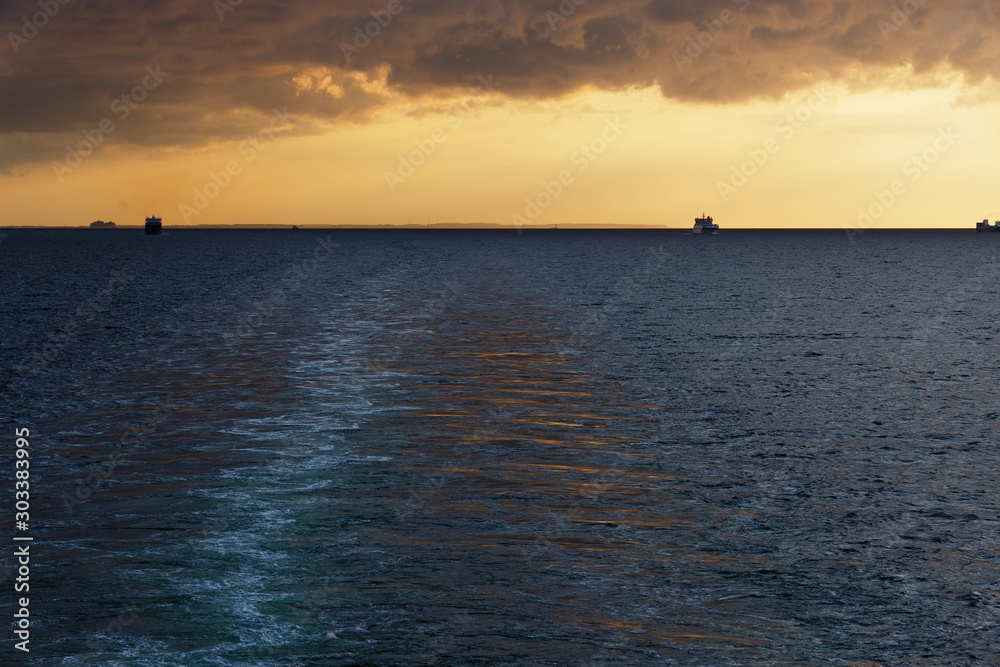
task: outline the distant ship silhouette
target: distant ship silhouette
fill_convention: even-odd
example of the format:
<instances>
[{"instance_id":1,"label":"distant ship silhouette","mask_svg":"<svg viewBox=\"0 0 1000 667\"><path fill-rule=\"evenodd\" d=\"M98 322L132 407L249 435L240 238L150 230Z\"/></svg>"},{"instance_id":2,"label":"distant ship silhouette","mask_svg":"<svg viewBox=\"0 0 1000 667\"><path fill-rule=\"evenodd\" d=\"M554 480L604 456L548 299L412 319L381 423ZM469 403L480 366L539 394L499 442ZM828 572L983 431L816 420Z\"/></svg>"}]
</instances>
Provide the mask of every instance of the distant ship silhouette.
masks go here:
<instances>
[{"instance_id":1,"label":"distant ship silhouette","mask_svg":"<svg viewBox=\"0 0 1000 667\"><path fill-rule=\"evenodd\" d=\"M996 232L1000 231L1000 221L992 225L990 224L988 219L984 219L983 221L976 224L976 232Z\"/></svg>"},{"instance_id":2,"label":"distant ship silhouette","mask_svg":"<svg viewBox=\"0 0 1000 667\"><path fill-rule=\"evenodd\" d=\"M162 227L162 219L153 215L152 217L146 217L145 222L145 233L151 235L156 235L161 233Z\"/></svg>"},{"instance_id":3,"label":"distant ship silhouette","mask_svg":"<svg viewBox=\"0 0 1000 667\"><path fill-rule=\"evenodd\" d=\"M705 216L704 213L702 217L696 218L693 230L693 234L712 235L717 235L720 229L718 225L714 223L712 216Z\"/></svg>"}]
</instances>

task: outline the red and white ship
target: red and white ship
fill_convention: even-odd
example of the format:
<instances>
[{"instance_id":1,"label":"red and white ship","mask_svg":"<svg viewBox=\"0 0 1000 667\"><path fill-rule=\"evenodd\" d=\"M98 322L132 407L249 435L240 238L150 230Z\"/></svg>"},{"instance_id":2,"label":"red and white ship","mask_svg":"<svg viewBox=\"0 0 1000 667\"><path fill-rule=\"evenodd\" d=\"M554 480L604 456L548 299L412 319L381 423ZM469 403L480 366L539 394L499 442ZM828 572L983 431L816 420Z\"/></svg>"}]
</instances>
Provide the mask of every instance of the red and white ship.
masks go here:
<instances>
[{"instance_id":1,"label":"red and white ship","mask_svg":"<svg viewBox=\"0 0 1000 667\"><path fill-rule=\"evenodd\" d=\"M705 216L703 213L703 216L696 219L693 231L694 234L705 234L718 235L720 227L716 224L715 224L711 216Z\"/></svg>"}]
</instances>

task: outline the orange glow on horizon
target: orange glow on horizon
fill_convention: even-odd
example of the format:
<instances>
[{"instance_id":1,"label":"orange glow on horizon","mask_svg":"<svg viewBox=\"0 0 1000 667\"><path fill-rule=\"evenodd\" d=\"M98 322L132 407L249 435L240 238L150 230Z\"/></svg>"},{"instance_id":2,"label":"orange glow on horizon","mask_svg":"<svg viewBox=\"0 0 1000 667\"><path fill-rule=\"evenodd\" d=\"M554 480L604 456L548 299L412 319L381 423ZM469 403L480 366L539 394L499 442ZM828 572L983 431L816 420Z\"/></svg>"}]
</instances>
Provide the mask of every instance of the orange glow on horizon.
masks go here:
<instances>
[{"instance_id":1,"label":"orange glow on horizon","mask_svg":"<svg viewBox=\"0 0 1000 667\"><path fill-rule=\"evenodd\" d=\"M117 141L114 135L60 182L50 162L19 167L0 179L0 194L7 205L2 225L84 226L97 219L138 226L147 211L160 211L166 225L494 225L646 227L687 229L704 210L724 228L837 228L868 223L863 214L899 181L906 187L871 223L870 228L963 228L1000 210L991 188L1000 142L993 128L998 104L992 82L974 88L961 86L905 92L882 90L853 93L843 87L817 88L776 101L713 105L671 102L652 89L614 93L589 90L564 99L532 102L506 100L496 95L430 102L417 109L410 101L368 123L350 123L305 131L296 122L267 134L267 119L261 120L264 136L197 147L142 148ZM303 90L342 97L343 85L324 70L298 72L291 80ZM948 146L934 142L943 131L954 138ZM914 168L912 158L924 155L929 163Z\"/></svg>"}]
</instances>

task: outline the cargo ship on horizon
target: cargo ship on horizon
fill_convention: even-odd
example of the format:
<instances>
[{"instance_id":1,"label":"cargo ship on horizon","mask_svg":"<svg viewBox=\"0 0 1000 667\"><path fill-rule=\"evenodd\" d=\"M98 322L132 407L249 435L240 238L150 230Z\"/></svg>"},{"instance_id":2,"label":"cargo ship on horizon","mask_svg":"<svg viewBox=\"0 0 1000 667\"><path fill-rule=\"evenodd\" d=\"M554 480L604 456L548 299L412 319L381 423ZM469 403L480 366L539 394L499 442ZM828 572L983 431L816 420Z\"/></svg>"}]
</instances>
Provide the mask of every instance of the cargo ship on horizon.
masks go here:
<instances>
[{"instance_id":1,"label":"cargo ship on horizon","mask_svg":"<svg viewBox=\"0 0 1000 667\"><path fill-rule=\"evenodd\" d=\"M161 233L162 227L162 219L159 217L154 216L145 218L145 233L151 235L156 235Z\"/></svg>"},{"instance_id":2,"label":"cargo ship on horizon","mask_svg":"<svg viewBox=\"0 0 1000 667\"><path fill-rule=\"evenodd\" d=\"M988 219L984 219L983 221L976 224L976 232L1000 232L1000 222L996 222L995 224L991 225Z\"/></svg>"}]
</instances>

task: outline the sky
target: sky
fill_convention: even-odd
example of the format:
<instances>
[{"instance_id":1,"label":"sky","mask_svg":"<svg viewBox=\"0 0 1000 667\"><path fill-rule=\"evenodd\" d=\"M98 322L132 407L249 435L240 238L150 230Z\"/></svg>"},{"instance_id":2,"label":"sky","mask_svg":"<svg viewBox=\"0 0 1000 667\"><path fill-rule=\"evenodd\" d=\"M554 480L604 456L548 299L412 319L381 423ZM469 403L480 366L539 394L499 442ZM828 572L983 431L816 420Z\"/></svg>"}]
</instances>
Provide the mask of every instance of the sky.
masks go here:
<instances>
[{"instance_id":1,"label":"sky","mask_svg":"<svg viewBox=\"0 0 1000 667\"><path fill-rule=\"evenodd\" d=\"M588 225L690 228L696 215L711 214L723 228L801 227L863 229L921 227L971 228L976 220L1000 218L1000 197L995 186L1000 152L1000 0L615 0L156 0L4 0L0 13L0 225L86 225L98 219L136 225L154 213L170 224L383 225L416 224Z\"/></svg>"}]
</instances>

